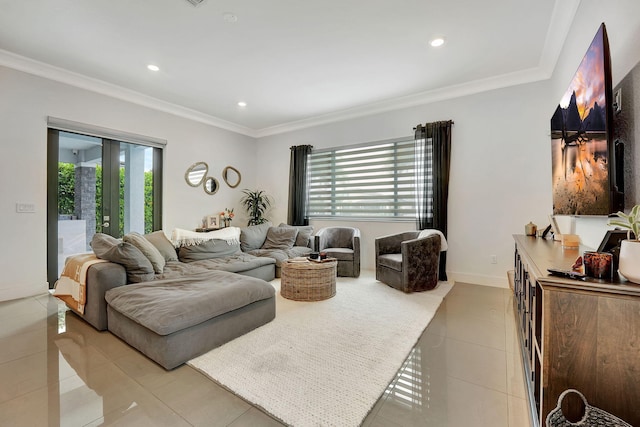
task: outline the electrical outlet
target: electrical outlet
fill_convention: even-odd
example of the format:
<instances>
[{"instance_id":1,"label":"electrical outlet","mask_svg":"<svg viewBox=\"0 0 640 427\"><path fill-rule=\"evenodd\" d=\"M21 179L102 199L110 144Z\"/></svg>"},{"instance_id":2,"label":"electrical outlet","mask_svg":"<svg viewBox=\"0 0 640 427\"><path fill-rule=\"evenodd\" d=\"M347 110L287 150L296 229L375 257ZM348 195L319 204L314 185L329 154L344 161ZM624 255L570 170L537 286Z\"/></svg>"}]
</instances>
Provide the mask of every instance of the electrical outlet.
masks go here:
<instances>
[{"instance_id":1,"label":"electrical outlet","mask_svg":"<svg viewBox=\"0 0 640 427\"><path fill-rule=\"evenodd\" d=\"M16 203L16 212L19 213L34 213L35 211L35 205L32 203Z\"/></svg>"},{"instance_id":2,"label":"electrical outlet","mask_svg":"<svg viewBox=\"0 0 640 427\"><path fill-rule=\"evenodd\" d=\"M497 256L495 255L491 255L490 258L492 264L497 264Z\"/></svg>"}]
</instances>

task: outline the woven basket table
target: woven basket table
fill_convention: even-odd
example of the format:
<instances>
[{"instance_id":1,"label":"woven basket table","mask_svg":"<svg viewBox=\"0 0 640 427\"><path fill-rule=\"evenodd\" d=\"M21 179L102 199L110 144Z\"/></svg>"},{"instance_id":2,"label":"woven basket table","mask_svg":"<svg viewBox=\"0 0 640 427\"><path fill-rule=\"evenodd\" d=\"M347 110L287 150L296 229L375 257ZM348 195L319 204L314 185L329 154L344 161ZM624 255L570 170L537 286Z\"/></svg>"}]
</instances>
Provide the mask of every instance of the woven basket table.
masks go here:
<instances>
[{"instance_id":1,"label":"woven basket table","mask_svg":"<svg viewBox=\"0 0 640 427\"><path fill-rule=\"evenodd\" d=\"M327 299L333 297L336 292L336 283L337 263L337 259L328 259L321 262L310 261L302 262L283 261L281 268L281 295L285 298L298 301L318 301Z\"/></svg>"}]
</instances>

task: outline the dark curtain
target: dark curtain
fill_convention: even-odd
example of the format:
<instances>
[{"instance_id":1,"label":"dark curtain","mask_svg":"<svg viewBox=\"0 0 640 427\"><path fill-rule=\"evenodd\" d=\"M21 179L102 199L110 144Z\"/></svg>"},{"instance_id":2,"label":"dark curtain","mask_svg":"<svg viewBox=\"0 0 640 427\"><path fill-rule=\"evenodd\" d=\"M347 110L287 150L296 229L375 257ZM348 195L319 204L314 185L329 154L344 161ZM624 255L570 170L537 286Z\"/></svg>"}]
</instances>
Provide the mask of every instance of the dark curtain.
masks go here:
<instances>
[{"instance_id":1,"label":"dark curtain","mask_svg":"<svg viewBox=\"0 0 640 427\"><path fill-rule=\"evenodd\" d=\"M290 146L291 153L290 158L290 173L289 184L288 207L288 214L287 223L291 225L308 225L308 219L306 214L307 200L307 159L313 147L310 145Z\"/></svg>"},{"instance_id":2,"label":"dark curtain","mask_svg":"<svg viewBox=\"0 0 640 427\"><path fill-rule=\"evenodd\" d=\"M416 126L415 130L416 152L416 158L417 222L418 231L428 228L438 229L447 237L448 189L450 172L451 136L452 121L440 121ZM439 276L440 280L447 280L446 269L446 251L440 254Z\"/></svg>"}]
</instances>

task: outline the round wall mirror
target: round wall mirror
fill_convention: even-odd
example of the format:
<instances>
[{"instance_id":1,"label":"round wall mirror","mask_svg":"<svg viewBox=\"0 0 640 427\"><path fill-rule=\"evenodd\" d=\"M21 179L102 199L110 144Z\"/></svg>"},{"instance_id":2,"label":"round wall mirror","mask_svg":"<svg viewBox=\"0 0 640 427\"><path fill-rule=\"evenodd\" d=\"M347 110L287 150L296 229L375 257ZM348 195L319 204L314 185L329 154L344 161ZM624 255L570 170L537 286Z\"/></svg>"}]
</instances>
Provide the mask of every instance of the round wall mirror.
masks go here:
<instances>
[{"instance_id":1,"label":"round wall mirror","mask_svg":"<svg viewBox=\"0 0 640 427\"><path fill-rule=\"evenodd\" d=\"M187 169L185 175L185 179L188 185L196 187L202 184L208 171L208 167L207 163L203 162L197 162Z\"/></svg>"},{"instance_id":2,"label":"round wall mirror","mask_svg":"<svg viewBox=\"0 0 640 427\"><path fill-rule=\"evenodd\" d=\"M224 180L230 188L235 188L240 184L241 180L241 175L239 171L235 168L231 166L228 166L224 168L222 175Z\"/></svg>"},{"instance_id":3,"label":"round wall mirror","mask_svg":"<svg viewBox=\"0 0 640 427\"><path fill-rule=\"evenodd\" d=\"M218 191L219 187L219 183L217 179L212 177L207 177L204 181L203 187L204 186L205 193L212 195L216 193Z\"/></svg>"}]
</instances>

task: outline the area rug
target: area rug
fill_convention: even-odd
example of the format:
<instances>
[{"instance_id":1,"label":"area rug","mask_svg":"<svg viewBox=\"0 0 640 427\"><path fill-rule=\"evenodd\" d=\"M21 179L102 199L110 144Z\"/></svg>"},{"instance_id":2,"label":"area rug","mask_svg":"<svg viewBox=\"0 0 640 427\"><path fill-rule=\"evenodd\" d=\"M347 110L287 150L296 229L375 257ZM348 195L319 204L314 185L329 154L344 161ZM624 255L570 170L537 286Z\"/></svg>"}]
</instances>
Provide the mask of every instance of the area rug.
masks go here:
<instances>
[{"instance_id":1,"label":"area rug","mask_svg":"<svg viewBox=\"0 0 640 427\"><path fill-rule=\"evenodd\" d=\"M271 322L187 363L232 392L287 424L294 426L358 426L390 383L431 319L452 285L443 281L432 291L407 294L391 288L373 279L348 279L338 278L336 297L318 302L298 302L285 299L279 294L279 280L272 282L278 292L276 318Z\"/></svg>"}]
</instances>

